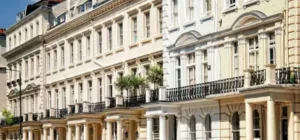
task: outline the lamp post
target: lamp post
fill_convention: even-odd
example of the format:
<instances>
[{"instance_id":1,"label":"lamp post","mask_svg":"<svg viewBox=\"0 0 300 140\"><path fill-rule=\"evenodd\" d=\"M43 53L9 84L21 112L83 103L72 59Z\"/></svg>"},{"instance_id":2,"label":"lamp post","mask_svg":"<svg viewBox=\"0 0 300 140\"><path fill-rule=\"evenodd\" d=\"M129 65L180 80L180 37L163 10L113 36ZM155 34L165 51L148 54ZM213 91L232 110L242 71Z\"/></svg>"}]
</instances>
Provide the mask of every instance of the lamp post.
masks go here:
<instances>
[{"instance_id":1,"label":"lamp post","mask_svg":"<svg viewBox=\"0 0 300 140\"><path fill-rule=\"evenodd\" d=\"M22 140L22 124L21 117L22 113L21 115L22 111L22 89L21 91L22 82L21 71L18 70L8 69L5 67L0 67L0 71L5 71L5 74L7 70L10 71L18 72L19 74L19 79L17 81L19 84L19 89L20 95L19 93L20 107L19 105L20 109L20 115L19 117L20 121L19 136L20 140Z\"/></svg>"}]
</instances>

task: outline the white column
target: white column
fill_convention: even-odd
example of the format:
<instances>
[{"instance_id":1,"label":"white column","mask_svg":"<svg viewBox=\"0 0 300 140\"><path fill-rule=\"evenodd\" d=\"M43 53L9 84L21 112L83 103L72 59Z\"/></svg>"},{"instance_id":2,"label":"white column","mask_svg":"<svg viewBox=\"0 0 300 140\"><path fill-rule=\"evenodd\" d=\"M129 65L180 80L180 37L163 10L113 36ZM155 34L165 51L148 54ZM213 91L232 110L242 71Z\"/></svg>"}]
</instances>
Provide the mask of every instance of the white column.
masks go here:
<instances>
[{"instance_id":1,"label":"white column","mask_svg":"<svg viewBox=\"0 0 300 140\"><path fill-rule=\"evenodd\" d=\"M275 113L275 102L271 99L270 98L267 102L267 139L270 140L276 140L277 136L276 138L276 128Z\"/></svg>"},{"instance_id":2,"label":"white column","mask_svg":"<svg viewBox=\"0 0 300 140\"><path fill-rule=\"evenodd\" d=\"M201 51L196 51L195 54L195 69L196 83L197 84L201 83L202 80L201 77L202 79L201 75L202 71L201 67L202 63L201 57L202 59L202 55Z\"/></svg>"},{"instance_id":3,"label":"white column","mask_svg":"<svg viewBox=\"0 0 300 140\"><path fill-rule=\"evenodd\" d=\"M117 123L117 140L123 140L122 135L123 137L122 133L123 135L122 130L122 120L118 120Z\"/></svg>"},{"instance_id":4,"label":"white column","mask_svg":"<svg viewBox=\"0 0 300 140\"><path fill-rule=\"evenodd\" d=\"M166 140L166 123L165 116L160 116L159 125L159 139L162 140Z\"/></svg>"},{"instance_id":5,"label":"white column","mask_svg":"<svg viewBox=\"0 0 300 140\"><path fill-rule=\"evenodd\" d=\"M76 134L76 139L74 140L80 140L80 125L76 125L76 132L75 136Z\"/></svg>"},{"instance_id":6,"label":"white column","mask_svg":"<svg viewBox=\"0 0 300 140\"><path fill-rule=\"evenodd\" d=\"M102 133L101 137L102 139L103 140L107 139L106 138L106 130L103 122L101 125Z\"/></svg>"},{"instance_id":7,"label":"white column","mask_svg":"<svg viewBox=\"0 0 300 140\"><path fill-rule=\"evenodd\" d=\"M147 117L147 140L153 140L153 118L149 117L148 119Z\"/></svg>"},{"instance_id":8,"label":"white column","mask_svg":"<svg viewBox=\"0 0 300 140\"><path fill-rule=\"evenodd\" d=\"M251 104L247 103L245 103L246 109L246 140L253 140L253 112Z\"/></svg>"},{"instance_id":9,"label":"white column","mask_svg":"<svg viewBox=\"0 0 300 140\"><path fill-rule=\"evenodd\" d=\"M88 124L84 124L84 140L89 140L89 129ZM95 132L94 131L94 133L95 133Z\"/></svg>"},{"instance_id":10,"label":"white column","mask_svg":"<svg viewBox=\"0 0 300 140\"><path fill-rule=\"evenodd\" d=\"M29 130L28 133L28 140L33 140L33 134L32 130Z\"/></svg>"},{"instance_id":11,"label":"white column","mask_svg":"<svg viewBox=\"0 0 300 140\"><path fill-rule=\"evenodd\" d=\"M27 131L25 130L23 130L23 137L22 135L23 140L27 140Z\"/></svg>"},{"instance_id":12,"label":"white column","mask_svg":"<svg viewBox=\"0 0 300 140\"><path fill-rule=\"evenodd\" d=\"M108 122L106 123L107 125L107 129L106 136L106 140L112 140L112 122Z\"/></svg>"},{"instance_id":13,"label":"white column","mask_svg":"<svg viewBox=\"0 0 300 140\"><path fill-rule=\"evenodd\" d=\"M181 140L181 134L180 136L181 132L181 126L180 128L181 124L181 116L176 116L177 124L177 140Z\"/></svg>"},{"instance_id":14,"label":"white column","mask_svg":"<svg viewBox=\"0 0 300 140\"><path fill-rule=\"evenodd\" d=\"M43 140L47 140L47 128L44 128L43 131Z\"/></svg>"},{"instance_id":15,"label":"white column","mask_svg":"<svg viewBox=\"0 0 300 140\"><path fill-rule=\"evenodd\" d=\"M67 140L72 140L72 126L68 126L67 135Z\"/></svg>"},{"instance_id":16,"label":"white column","mask_svg":"<svg viewBox=\"0 0 300 140\"><path fill-rule=\"evenodd\" d=\"M50 127L50 140L54 140L54 128L52 127Z\"/></svg>"}]
</instances>

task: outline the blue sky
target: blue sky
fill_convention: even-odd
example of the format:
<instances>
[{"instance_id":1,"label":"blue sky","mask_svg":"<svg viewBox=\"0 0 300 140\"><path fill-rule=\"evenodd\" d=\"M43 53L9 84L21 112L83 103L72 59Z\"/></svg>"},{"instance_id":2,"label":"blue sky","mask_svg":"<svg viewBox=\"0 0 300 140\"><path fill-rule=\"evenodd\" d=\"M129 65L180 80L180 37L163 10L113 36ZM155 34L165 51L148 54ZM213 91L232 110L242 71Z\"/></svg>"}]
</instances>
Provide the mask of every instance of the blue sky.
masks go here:
<instances>
[{"instance_id":1,"label":"blue sky","mask_svg":"<svg viewBox=\"0 0 300 140\"><path fill-rule=\"evenodd\" d=\"M7 28L11 26L16 23L16 14L21 11L24 10L28 3L29 4L37 0L1 0L0 9L0 28Z\"/></svg>"}]
</instances>

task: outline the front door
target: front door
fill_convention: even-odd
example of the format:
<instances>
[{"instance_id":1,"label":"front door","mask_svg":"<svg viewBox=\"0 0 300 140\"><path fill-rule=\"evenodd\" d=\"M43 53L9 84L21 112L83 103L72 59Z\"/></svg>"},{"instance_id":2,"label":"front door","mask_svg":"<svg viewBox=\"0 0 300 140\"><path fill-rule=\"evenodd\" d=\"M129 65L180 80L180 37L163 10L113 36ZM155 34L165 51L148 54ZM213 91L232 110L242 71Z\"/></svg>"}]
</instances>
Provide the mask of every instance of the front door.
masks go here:
<instances>
[{"instance_id":1,"label":"front door","mask_svg":"<svg viewBox=\"0 0 300 140\"><path fill-rule=\"evenodd\" d=\"M288 107L284 106L285 107L282 107L281 124L281 140L288 140Z\"/></svg>"}]
</instances>

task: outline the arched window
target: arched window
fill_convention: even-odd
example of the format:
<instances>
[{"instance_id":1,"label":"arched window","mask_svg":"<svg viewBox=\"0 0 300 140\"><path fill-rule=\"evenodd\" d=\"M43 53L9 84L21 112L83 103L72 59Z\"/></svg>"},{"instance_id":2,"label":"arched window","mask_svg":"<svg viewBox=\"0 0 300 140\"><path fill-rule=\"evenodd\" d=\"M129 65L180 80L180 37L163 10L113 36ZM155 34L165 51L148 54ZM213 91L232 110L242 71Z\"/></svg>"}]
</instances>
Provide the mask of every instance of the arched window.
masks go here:
<instances>
[{"instance_id":1,"label":"arched window","mask_svg":"<svg viewBox=\"0 0 300 140\"><path fill-rule=\"evenodd\" d=\"M190 119L190 126L189 124L190 128L190 134L191 140L196 140L196 120L194 115L192 115Z\"/></svg>"},{"instance_id":2,"label":"arched window","mask_svg":"<svg viewBox=\"0 0 300 140\"><path fill-rule=\"evenodd\" d=\"M260 119L259 112L256 110L254 110L253 113L253 120L254 134L254 138L260 138Z\"/></svg>"},{"instance_id":3,"label":"arched window","mask_svg":"<svg viewBox=\"0 0 300 140\"><path fill-rule=\"evenodd\" d=\"M205 118L205 130L206 140L210 139L211 137L211 117L208 113Z\"/></svg>"},{"instance_id":4,"label":"arched window","mask_svg":"<svg viewBox=\"0 0 300 140\"><path fill-rule=\"evenodd\" d=\"M232 117L232 123L231 121L232 127L232 132L233 140L239 140L240 138L240 130L239 132L240 128L240 120L238 112L235 112Z\"/></svg>"}]
</instances>

